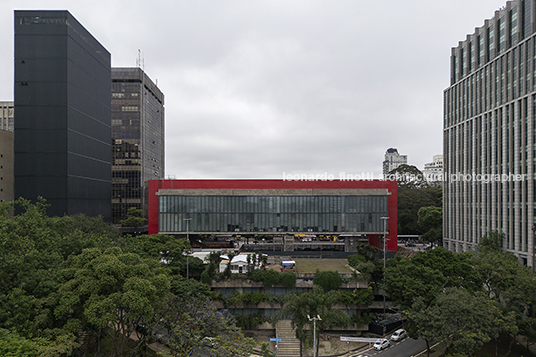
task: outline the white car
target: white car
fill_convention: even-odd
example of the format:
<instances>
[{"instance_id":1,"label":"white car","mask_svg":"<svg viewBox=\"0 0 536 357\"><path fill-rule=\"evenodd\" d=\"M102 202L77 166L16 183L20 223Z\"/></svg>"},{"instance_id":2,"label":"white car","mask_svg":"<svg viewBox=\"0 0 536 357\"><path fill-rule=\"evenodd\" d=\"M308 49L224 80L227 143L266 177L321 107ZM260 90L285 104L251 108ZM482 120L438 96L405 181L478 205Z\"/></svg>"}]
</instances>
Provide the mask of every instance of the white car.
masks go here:
<instances>
[{"instance_id":1,"label":"white car","mask_svg":"<svg viewBox=\"0 0 536 357\"><path fill-rule=\"evenodd\" d=\"M391 337L391 340L394 341L399 341L407 337L407 332L403 329L399 329L395 331Z\"/></svg>"},{"instance_id":2,"label":"white car","mask_svg":"<svg viewBox=\"0 0 536 357\"><path fill-rule=\"evenodd\" d=\"M374 343L373 348L376 350L382 350L390 346L390 344L389 340L385 339L379 339Z\"/></svg>"}]
</instances>

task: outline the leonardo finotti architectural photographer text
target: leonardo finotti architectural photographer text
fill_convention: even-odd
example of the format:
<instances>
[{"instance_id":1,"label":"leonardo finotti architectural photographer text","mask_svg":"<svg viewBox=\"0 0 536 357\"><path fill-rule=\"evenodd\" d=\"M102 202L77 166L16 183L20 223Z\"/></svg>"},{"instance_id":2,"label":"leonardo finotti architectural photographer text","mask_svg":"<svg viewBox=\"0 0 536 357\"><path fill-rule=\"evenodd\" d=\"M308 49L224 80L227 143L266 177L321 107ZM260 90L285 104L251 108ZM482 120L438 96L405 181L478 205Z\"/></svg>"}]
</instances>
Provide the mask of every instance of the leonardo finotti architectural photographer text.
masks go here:
<instances>
[{"instance_id":1,"label":"leonardo finotti architectural photographer text","mask_svg":"<svg viewBox=\"0 0 536 357\"><path fill-rule=\"evenodd\" d=\"M527 174L514 174L510 173L506 174L466 174L462 173L446 174L431 174L427 175L399 174L400 173L375 176L373 172L357 174L350 174L345 172L341 172L337 175L331 174L327 172L312 174L290 174L283 171L283 181L332 181L336 180L345 181L387 180L401 182L415 182L419 181L438 182L481 182L485 183L494 182L506 182L527 181Z\"/></svg>"}]
</instances>

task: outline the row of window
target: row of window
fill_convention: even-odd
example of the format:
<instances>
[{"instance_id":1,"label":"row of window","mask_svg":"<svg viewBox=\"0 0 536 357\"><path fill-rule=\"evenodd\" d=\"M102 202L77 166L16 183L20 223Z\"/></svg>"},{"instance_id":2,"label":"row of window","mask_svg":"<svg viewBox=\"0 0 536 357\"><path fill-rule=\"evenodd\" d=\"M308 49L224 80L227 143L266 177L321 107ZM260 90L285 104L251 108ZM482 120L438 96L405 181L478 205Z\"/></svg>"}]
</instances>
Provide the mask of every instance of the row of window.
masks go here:
<instances>
[{"instance_id":1,"label":"row of window","mask_svg":"<svg viewBox=\"0 0 536 357\"><path fill-rule=\"evenodd\" d=\"M444 123L445 127L456 125L469 118L482 114L514 99L532 92L536 89L536 37L533 37L519 45L451 87L445 91L445 112Z\"/></svg>"},{"instance_id":2,"label":"row of window","mask_svg":"<svg viewBox=\"0 0 536 357\"><path fill-rule=\"evenodd\" d=\"M362 196L163 196L159 197L159 213L372 213L387 213L387 196Z\"/></svg>"},{"instance_id":3,"label":"row of window","mask_svg":"<svg viewBox=\"0 0 536 357\"><path fill-rule=\"evenodd\" d=\"M458 81L475 70L483 66L497 56L503 54L504 52L532 34L531 24L532 22L532 10L534 7L533 0L522 0L518 2L519 6L512 6L512 8L500 11L498 16L487 22L465 41L455 49L451 59L451 68L452 84ZM506 6L510 6L514 3L510 3Z\"/></svg>"},{"instance_id":4,"label":"row of window","mask_svg":"<svg viewBox=\"0 0 536 357\"><path fill-rule=\"evenodd\" d=\"M505 233L504 248L527 252L529 248L529 238L535 218L534 207L536 196L534 185L536 160L536 95L521 98L510 104L504 105L492 112L469 119L445 130L445 172L450 173L475 173L482 179L470 182L450 181L444 186L444 196L447 209L446 216L445 237L458 239L464 242L475 243L490 230L499 230ZM508 175L508 179L486 181L481 178L491 177L496 174ZM510 174L527 175L520 180L512 180Z\"/></svg>"},{"instance_id":5,"label":"row of window","mask_svg":"<svg viewBox=\"0 0 536 357\"><path fill-rule=\"evenodd\" d=\"M180 213L159 213L159 232L166 232L341 232L364 233L383 233L384 227L381 217L386 217L386 213L338 213L314 214L296 213L284 214L220 213L192 213L188 214Z\"/></svg>"}]
</instances>

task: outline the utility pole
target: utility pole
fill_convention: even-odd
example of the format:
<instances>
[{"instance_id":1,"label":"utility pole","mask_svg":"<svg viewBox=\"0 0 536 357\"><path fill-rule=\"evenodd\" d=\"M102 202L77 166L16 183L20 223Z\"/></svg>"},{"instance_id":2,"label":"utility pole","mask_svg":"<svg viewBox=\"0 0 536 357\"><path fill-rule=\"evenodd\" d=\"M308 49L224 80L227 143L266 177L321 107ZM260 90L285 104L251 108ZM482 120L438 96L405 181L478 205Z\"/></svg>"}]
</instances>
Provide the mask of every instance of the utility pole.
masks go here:
<instances>
[{"instance_id":1,"label":"utility pole","mask_svg":"<svg viewBox=\"0 0 536 357\"><path fill-rule=\"evenodd\" d=\"M380 219L384 221L384 225L383 244L383 280L385 285L385 280L386 260L386 246L387 236L386 238L387 230L387 222L389 218L390 217L380 217ZM386 298L385 294L386 294L385 288L384 287L383 300L383 334L385 337L386 331Z\"/></svg>"},{"instance_id":2,"label":"utility pole","mask_svg":"<svg viewBox=\"0 0 536 357\"><path fill-rule=\"evenodd\" d=\"M316 321L318 320L322 320L320 316L318 314L317 316L312 318L308 315L307 316L309 320L309 321L313 321L313 326L314 324L313 331L313 347L314 357L316 357Z\"/></svg>"},{"instance_id":3,"label":"utility pole","mask_svg":"<svg viewBox=\"0 0 536 357\"><path fill-rule=\"evenodd\" d=\"M192 218L185 218L182 220L186 221L186 231L188 245L190 243L189 240L189 224ZM187 279L189 279L189 253L188 251L187 260Z\"/></svg>"},{"instance_id":4,"label":"utility pole","mask_svg":"<svg viewBox=\"0 0 536 357\"><path fill-rule=\"evenodd\" d=\"M536 267L535 266L536 264L534 260L536 254L536 247L533 245L536 245L536 226L534 223L532 226L532 273L533 275Z\"/></svg>"}]
</instances>

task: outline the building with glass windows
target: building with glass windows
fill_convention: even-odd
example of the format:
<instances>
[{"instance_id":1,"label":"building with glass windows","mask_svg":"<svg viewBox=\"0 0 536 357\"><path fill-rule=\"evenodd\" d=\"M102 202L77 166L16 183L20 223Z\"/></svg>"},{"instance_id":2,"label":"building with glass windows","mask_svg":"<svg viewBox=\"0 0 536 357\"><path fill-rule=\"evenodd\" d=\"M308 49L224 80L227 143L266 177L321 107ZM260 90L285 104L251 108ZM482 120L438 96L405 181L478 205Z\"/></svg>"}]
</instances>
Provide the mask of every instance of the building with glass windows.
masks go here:
<instances>
[{"instance_id":1,"label":"building with glass windows","mask_svg":"<svg viewBox=\"0 0 536 357\"><path fill-rule=\"evenodd\" d=\"M395 169L404 164L407 164L407 155L399 155L397 148L390 148L385 152L385 157L383 163L383 173L384 177L391 171Z\"/></svg>"},{"instance_id":2,"label":"building with glass windows","mask_svg":"<svg viewBox=\"0 0 536 357\"><path fill-rule=\"evenodd\" d=\"M111 78L110 53L67 11L16 10L14 14L15 39L14 44L14 107L16 112L14 143L15 198L22 197L35 201L41 195L50 205L47 212L51 217L82 213L92 216L102 215L108 222L111 217L111 111L110 106Z\"/></svg>"},{"instance_id":3,"label":"building with glass windows","mask_svg":"<svg viewBox=\"0 0 536 357\"><path fill-rule=\"evenodd\" d=\"M298 181L276 180L150 180L149 185L149 234L161 233L183 235L200 235L221 234L246 236L251 235L314 234L366 236L370 244L380 247L383 234L387 232L387 250L397 251L397 181L378 180L358 181Z\"/></svg>"},{"instance_id":4,"label":"building with glass windows","mask_svg":"<svg viewBox=\"0 0 536 357\"><path fill-rule=\"evenodd\" d=\"M456 47L452 49L450 74L451 84L444 92L444 168L446 181L444 185L444 244L449 250L458 252L474 250L483 235L493 230L504 233L503 249L516 254L524 264L534 265L532 252L534 248L533 228L535 224L535 201L536 65L535 2L531 0L508 1L504 7L496 11L494 17L485 21L483 26L478 28Z\"/></svg>"},{"instance_id":5,"label":"building with glass windows","mask_svg":"<svg viewBox=\"0 0 536 357\"><path fill-rule=\"evenodd\" d=\"M9 132L14 132L14 102L4 101L0 103L0 130L11 131Z\"/></svg>"},{"instance_id":6,"label":"building with glass windows","mask_svg":"<svg viewBox=\"0 0 536 357\"><path fill-rule=\"evenodd\" d=\"M164 95L141 68L112 68L112 222L117 223L126 218L126 213L130 207L142 209L147 215L148 179L162 179L164 175Z\"/></svg>"}]
</instances>

